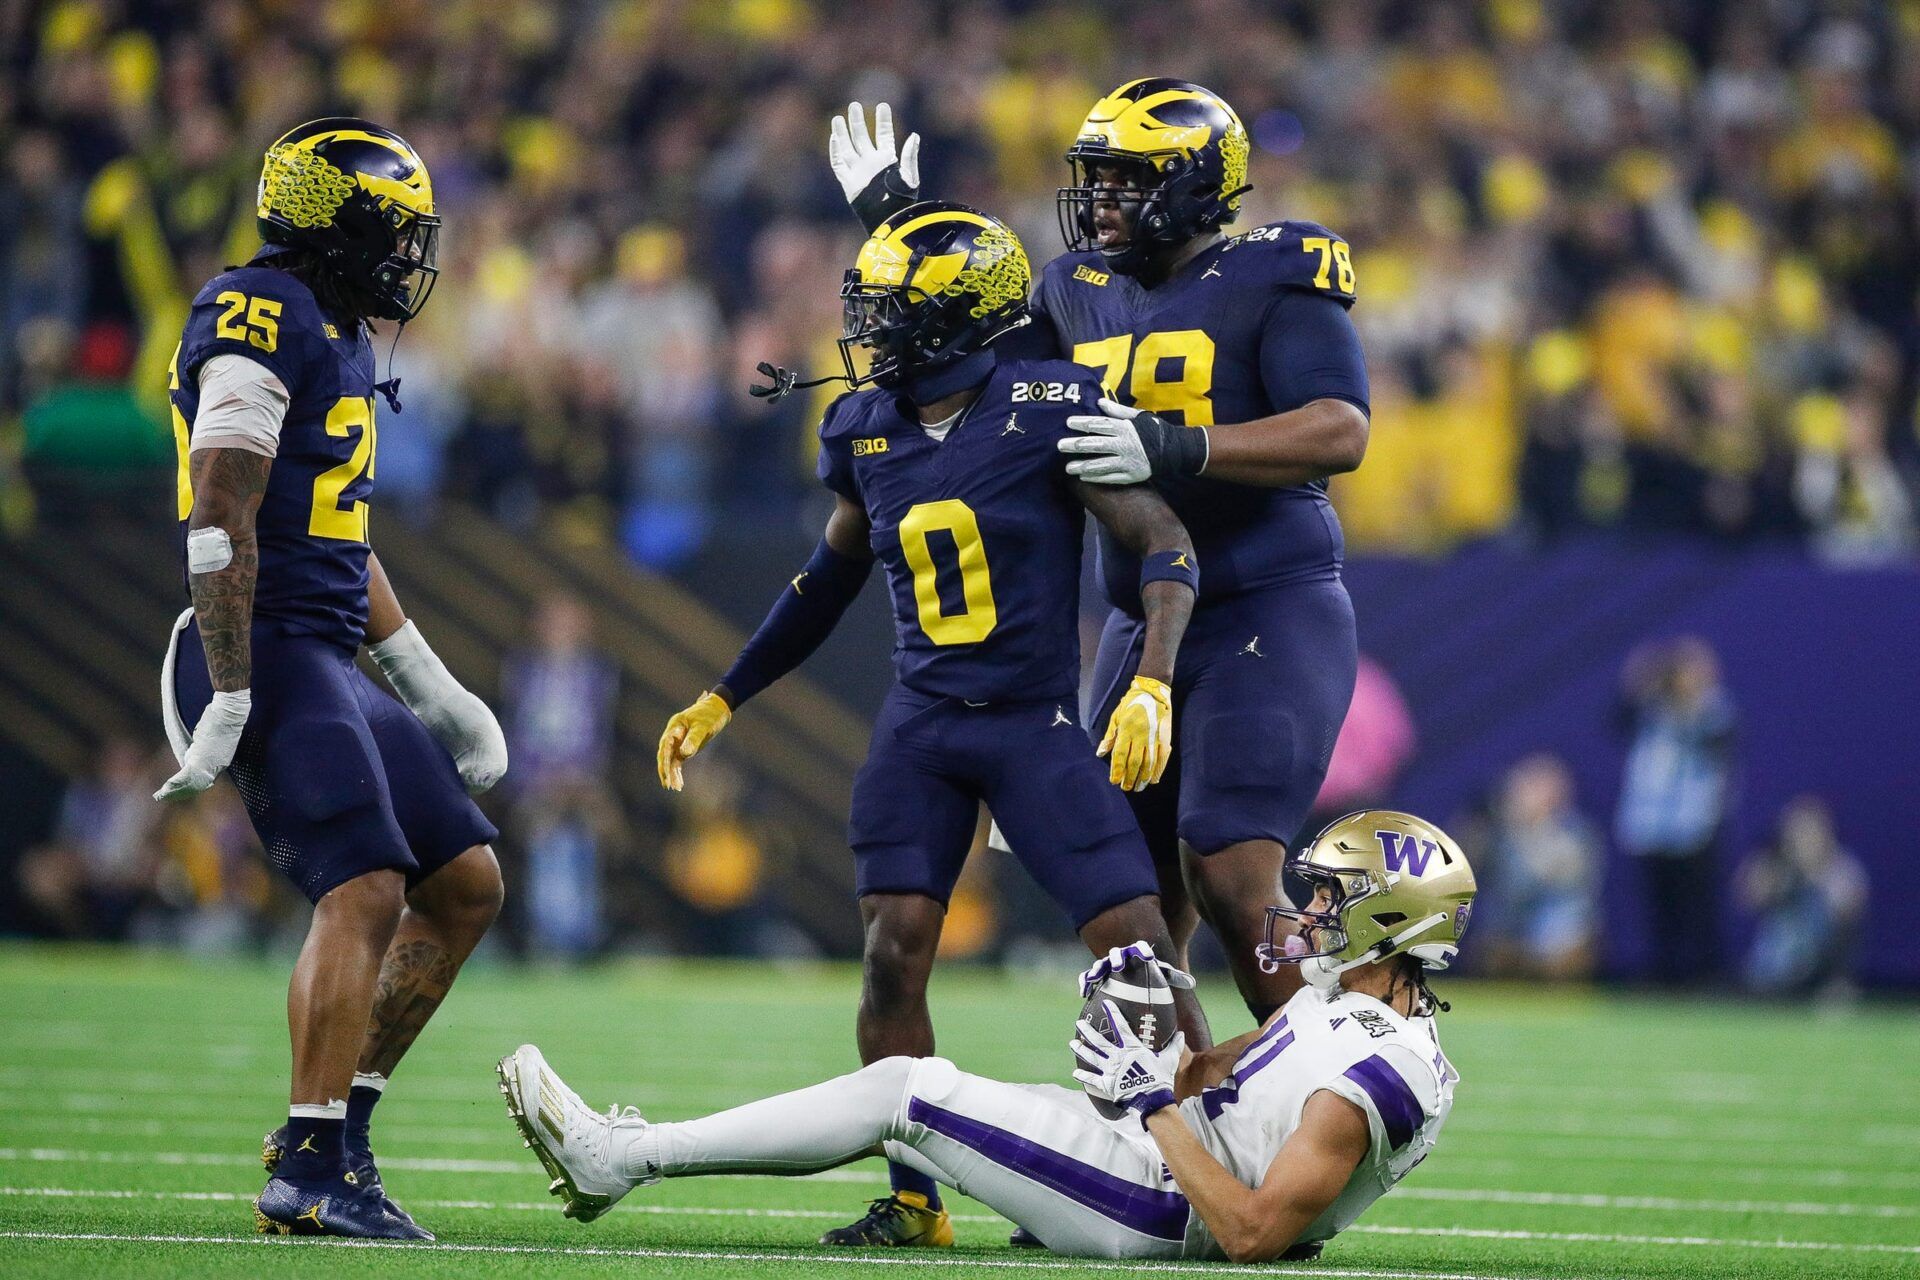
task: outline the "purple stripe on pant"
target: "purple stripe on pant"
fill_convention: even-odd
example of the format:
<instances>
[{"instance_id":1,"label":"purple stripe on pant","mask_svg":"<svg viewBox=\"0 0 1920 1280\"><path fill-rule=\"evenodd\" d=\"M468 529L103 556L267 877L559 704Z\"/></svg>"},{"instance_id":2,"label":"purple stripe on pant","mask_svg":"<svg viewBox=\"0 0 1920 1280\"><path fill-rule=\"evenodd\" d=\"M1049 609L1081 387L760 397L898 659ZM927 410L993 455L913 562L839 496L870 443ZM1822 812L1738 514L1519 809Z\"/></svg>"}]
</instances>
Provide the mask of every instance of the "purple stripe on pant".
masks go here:
<instances>
[{"instance_id":1,"label":"purple stripe on pant","mask_svg":"<svg viewBox=\"0 0 1920 1280\"><path fill-rule=\"evenodd\" d=\"M1182 1194L1139 1185L1027 1139L915 1098L909 1104L908 1119L976 1151L993 1162L1018 1173L1144 1236L1173 1241L1185 1240L1190 1205Z\"/></svg>"}]
</instances>

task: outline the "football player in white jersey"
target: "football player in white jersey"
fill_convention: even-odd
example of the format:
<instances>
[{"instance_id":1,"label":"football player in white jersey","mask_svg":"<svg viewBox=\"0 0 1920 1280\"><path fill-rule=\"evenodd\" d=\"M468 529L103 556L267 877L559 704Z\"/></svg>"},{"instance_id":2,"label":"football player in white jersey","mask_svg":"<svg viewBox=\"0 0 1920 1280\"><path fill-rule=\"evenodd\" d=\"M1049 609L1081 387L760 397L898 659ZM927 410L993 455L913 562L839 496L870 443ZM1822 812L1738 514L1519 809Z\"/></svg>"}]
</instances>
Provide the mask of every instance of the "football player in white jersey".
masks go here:
<instances>
[{"instance_id":1,"label":"football player in white jersey","mask_svg":"<svg viewBox=\"0 0 1920 1280\"><path fill-rule=\"evenodd\" d=\"M725 1173L808 1174L883 1153L989 1205L1061 1253L1116 1258L1224 1258L1241 1261L1312 1257L1432 1150L1450 1108L1456 1075L1437 1042L1427 975L1450 964L1470 914L1476 880L1460 848L1438 828L1409 814L1375 810L1349 815L1324 830L1288 864L1316 889L1306 908L1274 907L1261 963L1299 963L1308 984L1261 1028L1196 1055L1177 1037L1158 1053L1132 1036L1118 1010L1108 1010L1117 1043L1082 1019L1073 1046L1083 1091L1001 1082L963 1072L943 1058L889 1058L830 1081L692 1121L651 1124L632 1108L593 1112L566 1086L533 1046L523 1046L498 1065L511 1116L548 1171L567 1215L586 1222L605 1212L632 1189L670 1178ZM1127 958L1118 951L1082 976L1088 992ZM1099 1118L1089 1094L1128 1108L1119 1121ZM1298 922L1298 932L1274 927L1282 918Z\"/></svg>"}]
</instances>

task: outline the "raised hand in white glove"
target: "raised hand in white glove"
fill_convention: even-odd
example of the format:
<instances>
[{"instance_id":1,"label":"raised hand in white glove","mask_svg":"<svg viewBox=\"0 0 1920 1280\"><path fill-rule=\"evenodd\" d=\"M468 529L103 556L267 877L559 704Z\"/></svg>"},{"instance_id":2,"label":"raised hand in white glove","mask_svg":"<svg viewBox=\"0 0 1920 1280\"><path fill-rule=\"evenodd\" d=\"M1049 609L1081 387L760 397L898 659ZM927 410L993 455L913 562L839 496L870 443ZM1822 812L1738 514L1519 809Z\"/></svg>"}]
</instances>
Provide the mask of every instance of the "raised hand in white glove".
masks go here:
<instances>
[{"instance_id":1,"label":"raised hand in white glove","mask_svg":"<svg viewBox=\"0 0 1920 1280\"><path fill-rule=\"evenodd\" d=\"M219 774L231 764L251 709L250 689L230 692L216 691L195 726L180 767L154 794L156 801L191 797L211 787Z\"/></svg>"},{"instance_id":2,"label":"raised hand in white glove","mask_svg":"<svg viewBox=\"0 0 1920 1280\"><path fill-rule=\"evenodd\" d=\"M1069 1045L1083 1066L1073 1073L1088 1094L1134 1111L1144 1123L1148 1115L1175 1104L1175 1079L1185 1048L1184 1033L1178 1033L1156 1054L1133 1033L1115 1004L1104 1001L1109 1026L1118 1029L1119 1042L1109 1039L1084 1018L1077 1021L1077 1036Z\"/></svg>"},{"instance_id":3,"label":"raised hand in white glove","mask_svg":"<svg viewBox=\"0 0 1920 1280\"><path fill-rule=\"evenodd\" d=\"M496 718L481 699L461 686L427 644L411 619L387 639L369 647L369 651L401 699L452 756L464 785L472 793L484 792L496 784L508 769L508 755L504 735Z\"/></svg>"},{"instance_id":4,"label":"raised hand in white glove","mask_svg":"<svg viewBox=\"0 0 1920 1280\"><path fill-rule=\"evenodd\" d=\"M1195 980L1190 974L1157 957L1149 943L1139 941L1124 947L1115 947L1080 975L1080 995L1083 1000L1090 998L1101 983L1136 961L1144 961L1155 965L1170 988L1189 991L1195 987Z\"/></svg>"},{"instance_id":5,"label":"raised hand in white glove","mask_svg":"<svg viewBox=\"0 0 1920 1280\"><path fill-rule=\"evenodd\" d=\"M850 103L844 117L837 115L831 119L828 151L829 162L847 200L869 231L898 209L917 200L920 181L918 163L920 140L918 133L910 134L896 155L891 107L884 102L875 107L873 135L869 138L864 109L859 102Z\"/></svg>"}]
</instances>

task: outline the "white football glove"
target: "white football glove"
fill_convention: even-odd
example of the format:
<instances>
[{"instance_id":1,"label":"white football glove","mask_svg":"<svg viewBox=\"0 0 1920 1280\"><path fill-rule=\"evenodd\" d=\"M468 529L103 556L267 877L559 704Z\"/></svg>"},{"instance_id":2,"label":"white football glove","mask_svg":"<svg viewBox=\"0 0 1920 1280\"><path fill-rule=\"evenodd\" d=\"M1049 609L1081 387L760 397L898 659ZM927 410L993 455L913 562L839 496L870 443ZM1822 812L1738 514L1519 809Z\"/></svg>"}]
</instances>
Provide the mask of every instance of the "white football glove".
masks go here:
<instances>
[{"instance_id":1,"label":"white football glove","mask_svg":"<svg viewBox=\"0 0 1920 1280\"><path fill-rule=\"evenodd\" d=\"M1142 483L1148 480L1200 475L1205 469L1211 449L1208 429L1183 427L1144 410L1103 397L1098 402L1099 415L1070 415L1066 425L1080 435L1069 435L1056 442L1057 451L1074 456L1065 468L1068 474L1089 483L1122 485Z\"/></svg>"},{"instance_id":2,"label":"white football glove","mask_svg":"<svg viewBox=\"0 0 1920 1280\"><path fill-rule=\"evenodd\" d=\"M1195 979L1188 973L1157 957L1149 943L1138 941L1123 948L1115 947L1080 975L1080 995L1083 1000L1090 999L1100 984L1135 961L1146 961L1156 966L1169 988L1188 991L1195 987Z\"/></svg>"},{"instance_id":3,"label":"white football glove","mask_svg":"<svg viewBox=\"0 0 1920 1280\"><path fill-rule=\"evenodd\" d=\"M1077 1021L1078 1035L1069 1045L1083 1066L1073 1072L1088 1094L1134 1111L1143 1121L1155 1112L1176 1103L1174 1084L1185 1046L1184 1033L1177 1033L1158 1054L1146 1046L1130 1028L1116 1006L1110 1000L1104 1003L1110 1027L1118 1028L1119 1043L1109 1039L1084 1018Z\"/></svg>"},{"instance_id":4,"label":"white football glove","mask_svg":"<svg viewBox=\"0 0 1920 1280\"><path fill-rule=\"evenodd\" d=\"M401 699L452 756L464 785L472 793L484 792L496 784L508 769L508 755L504 735L496 718L481 699L461 686L427 644L411 620L385 640L369 647L369 651Z\"/></svg>"},{"instance_id":5,"label":"white football glove","mask_svg":"<svg viewBox=\"0 0 1920 1280\"><path fill-rule=\"evenodd\" d=\"M875 107L873 136L869 137L862 103L850 103L844 117L836 115L831 120L828 152L830 165L849 203L853 203L878 176L897 163L906 188L918 190L919 182L918 160L921 137L916 133L910 134L896 156L893 120L889 103L880 103Z\"/></svg>"},{"instance_id":6,"label":"white football glove","mask_svg":"<svg viewBox=\"0 0 1920 1280\"><path fill-rule=\"evenodd\" d=\"M153 794L156 801L190 797L205 791L231 763L250 713L251 701L250 688L232 692L216 691L195 726L179 770Z\"/></svg>"}]
</instances>

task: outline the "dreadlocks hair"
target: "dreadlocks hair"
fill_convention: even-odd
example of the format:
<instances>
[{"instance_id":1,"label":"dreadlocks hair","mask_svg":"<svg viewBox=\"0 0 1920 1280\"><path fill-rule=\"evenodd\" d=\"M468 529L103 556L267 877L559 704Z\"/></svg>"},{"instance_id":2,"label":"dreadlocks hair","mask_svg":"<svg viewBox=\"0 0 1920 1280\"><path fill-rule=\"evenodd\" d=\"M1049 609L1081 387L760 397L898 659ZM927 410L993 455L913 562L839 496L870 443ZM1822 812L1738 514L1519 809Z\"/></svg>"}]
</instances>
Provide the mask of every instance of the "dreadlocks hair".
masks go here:
<instances>
[{"instance_id":1,"label":"dreadlocks hair","mask_svg":"<svg viewBox=\"0 0 1920 1280\"><path fill-rule=\"evenodd\" d=\"M261 263L286 272L307 286L322 310L335 318L372 327L362 303L356 300L334 272L327 269L322 259L310 250L297 248L283 248L269 259ZM235 270L236 266L228 265L225 270Z\"/></svg>"}]
</instances>

